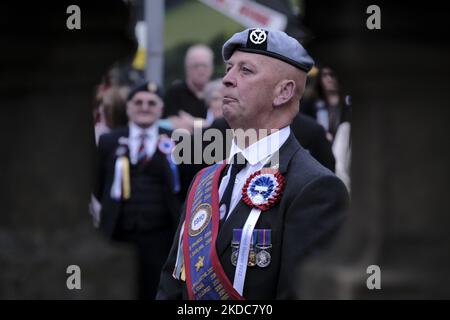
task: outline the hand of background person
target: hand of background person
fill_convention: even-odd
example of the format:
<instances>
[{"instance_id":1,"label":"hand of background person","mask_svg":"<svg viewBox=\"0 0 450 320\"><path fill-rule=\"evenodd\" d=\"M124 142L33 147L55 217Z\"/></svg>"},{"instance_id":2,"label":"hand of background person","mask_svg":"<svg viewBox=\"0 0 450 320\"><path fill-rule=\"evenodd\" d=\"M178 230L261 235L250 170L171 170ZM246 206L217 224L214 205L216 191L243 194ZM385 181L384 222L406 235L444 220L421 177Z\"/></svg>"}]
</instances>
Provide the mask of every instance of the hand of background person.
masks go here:
<instances>
[{"instance_id":1,"label":"hand of background person","mask_svg":"<svg viewBox=\"0 0 450 320\"><path fill-rule=\"evenodd\" d=\"M95 228L98 228L100 224L100 217L101 207L102 207L100 203L96 198L95 196L91 194L91 200L89 204L89 212L91 215L93 220L93 224Z\"/></svg>"},{"instance_id":2,"label":"hand of background person","mask_svg":"<svg viewBox=\"0 0 450 320\"><path fill-rule=\"evenodd\" d=\"M200 118L196 118L194 117L190 114L182 110L180 110L177 116L172 116L168 117L172 124L174 129L183 129L187 130L192 133L193 133L194 127L203 125L204 119Z\"/></svg>"}]
</instances>

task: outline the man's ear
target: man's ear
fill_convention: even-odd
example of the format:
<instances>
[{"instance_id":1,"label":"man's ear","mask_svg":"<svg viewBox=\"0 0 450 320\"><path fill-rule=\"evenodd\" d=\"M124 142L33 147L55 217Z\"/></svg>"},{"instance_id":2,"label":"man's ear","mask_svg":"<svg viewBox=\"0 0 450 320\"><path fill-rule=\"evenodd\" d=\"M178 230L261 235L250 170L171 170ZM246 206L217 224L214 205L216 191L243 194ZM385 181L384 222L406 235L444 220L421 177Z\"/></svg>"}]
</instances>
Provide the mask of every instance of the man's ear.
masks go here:
<instances>
[{"instance_id":1,"label":"man's ear","mask_svg":"<svg viewBox=\"0 0 450 320\"><path fill-rule=\"evenodd\" d=\"M274 107L278 107L288 102L295 95L296 85L295 81L293 80L282 80L277 86L275 90L275 96L273 102Z\"/></svg>"}]
</instances>

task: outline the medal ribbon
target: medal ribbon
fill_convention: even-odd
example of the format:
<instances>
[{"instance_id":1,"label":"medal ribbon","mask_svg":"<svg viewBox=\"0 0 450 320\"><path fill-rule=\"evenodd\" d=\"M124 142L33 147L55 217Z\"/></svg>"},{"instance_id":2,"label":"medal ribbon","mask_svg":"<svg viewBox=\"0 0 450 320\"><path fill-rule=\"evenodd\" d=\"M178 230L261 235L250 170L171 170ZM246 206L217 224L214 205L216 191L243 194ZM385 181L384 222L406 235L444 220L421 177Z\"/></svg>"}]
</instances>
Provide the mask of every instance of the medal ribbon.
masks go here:
<instances>
[{"instance_id":1,"label":"medal ribbon","mask_svg":"<svg viewBox=\"0 0 450 320\"><path fill-rule=\"evenodd\" d=\"M129 164L128 157L122 156L117 158L115 163L114 178L113 182L111 186L110 195L112 199L119 201L122 199L129 199L130 195L130 187Z\"/></svg>"},{"instance_id":2,"label":"medal ribbon","mask_svg":"<svg viewBox=\"0 0 450 320\"><path fill-rule=\"evenodd\" d=\"M234 280L233 284L233 288L241 295L243 295L243 290L248 262L248 258L250 249L250 245L254 229L257 221L261 213L261 209L253 208L250 213L243 228L242 233L242 237L240 242L238 259L236 267Z\"/></svg>"}]
</instances>

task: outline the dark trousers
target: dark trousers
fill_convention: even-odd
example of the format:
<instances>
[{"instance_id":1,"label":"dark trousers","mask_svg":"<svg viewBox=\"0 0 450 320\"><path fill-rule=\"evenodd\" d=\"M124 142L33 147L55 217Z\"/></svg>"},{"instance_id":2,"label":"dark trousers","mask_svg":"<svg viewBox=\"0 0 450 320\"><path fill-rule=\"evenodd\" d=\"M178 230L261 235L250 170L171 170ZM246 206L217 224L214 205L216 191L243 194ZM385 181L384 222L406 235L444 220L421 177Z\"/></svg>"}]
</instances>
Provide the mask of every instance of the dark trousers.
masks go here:
<instances>
[{"instance_id":1,"label":"dark trousers","mask_svg":"<svg viewBox=\"0 0 450 320\"><path fill-rule=\"evenodd\" d=\"M138 268L138 298L142 300L155 300L156 295L162 268L166 260L170 250L173 238L173 233L169 230L163 230L159 231L153 231L138 235L134 241L137 250Z\"/></svg>"},{"instance_id":2,"label":"dark trousers","mask_svg":"<svg viewBox=\"0 0 450 320\"><path fill-rule=\"evenodd\" d=\"M120 228L116 228L114 239L121 242L126 242L134 246L136 252L137 262L137 298L143 300L154 300L156 296L161 271L169 253L172 243L174 234L170 228L165 228L158 230L146 230L126 231Z\"/></svg>"}]
</instances>

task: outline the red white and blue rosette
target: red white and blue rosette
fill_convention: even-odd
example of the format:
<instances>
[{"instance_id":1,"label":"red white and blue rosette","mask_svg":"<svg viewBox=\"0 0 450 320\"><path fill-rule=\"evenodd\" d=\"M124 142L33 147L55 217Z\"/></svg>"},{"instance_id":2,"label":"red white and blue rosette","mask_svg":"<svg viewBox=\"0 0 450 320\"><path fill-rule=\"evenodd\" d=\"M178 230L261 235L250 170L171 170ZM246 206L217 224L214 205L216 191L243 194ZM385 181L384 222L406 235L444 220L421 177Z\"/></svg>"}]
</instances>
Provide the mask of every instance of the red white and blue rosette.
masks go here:
<instances>
[{"instance_id":1,"label":"red white and blue rosette","mask_svg":"<svg viewBox=\"0 0 450 320\"><path fill-rule=\"evenodd\" d=\"M175 143L169 137L165 135L161 135L159 140L158 147L158 148L163 154L167 155L172 154L172 152L175 147Z\"/></svg>"},{"instance_id":2,"label":"red white and blue rosette","mask_svg":"<svg viewBox=\"0 0 450 320\"><path fill-rule=\"evenodd\" d=\"M262 211L266 211L276 204L281 198L285 183L284 178L278 170L270 168L263 168L249 176L242 190L242 200L250 207L259 209Z\"/></svg>"},{"instance_id":3,"label":"red white and blue rosette","mask_svg":"<svg viewBox=\"0 0 450 320\"><path fill-rule=\"evenodd\" d=\"M242 190L242 199L245 204L252 208L243 227L239 247L238 257L237 259L233 287L239 294L243 294L245 279L251 244L251 240L255 226L261 213L271 208L280 200L285 184L284 178L277 169L269 168L263 168L249 176Z\"/></svg>"}]
</instances>

